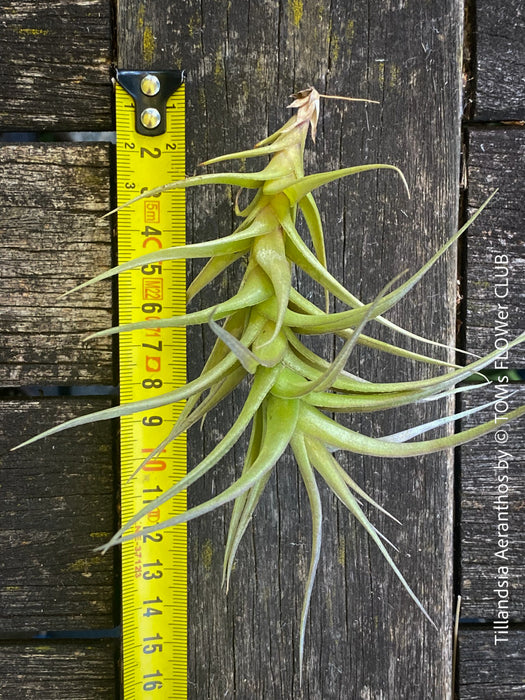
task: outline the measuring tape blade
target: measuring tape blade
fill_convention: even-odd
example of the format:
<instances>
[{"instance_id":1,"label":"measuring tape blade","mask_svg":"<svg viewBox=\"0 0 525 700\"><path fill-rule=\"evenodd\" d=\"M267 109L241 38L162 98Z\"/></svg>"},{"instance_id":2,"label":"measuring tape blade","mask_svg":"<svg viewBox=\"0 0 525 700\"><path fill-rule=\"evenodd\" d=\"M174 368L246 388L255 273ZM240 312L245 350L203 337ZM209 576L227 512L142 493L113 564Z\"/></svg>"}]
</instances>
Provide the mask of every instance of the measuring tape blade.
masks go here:
<instances>
[{"instance_id":1,"label":"measuring tape blade","mask_svg":"<svg viewBox=\"0 0 525 700\"><path fill-rule=\"evenodd\" d=\"M123 650L124 699L152 697L186 700L187 696L187 541L185 524L124 542L122 549ZM120 207L141 192L185 177L185 111L183 75L176 71L142 72L121 70L117 73L116 106L117 199ZM182 434L133 477L139 466L170 432L183 407L179 403L121 418L121 511L123 524L144 506L163 493L186 473L186 435ZM186 384L186 345L184 329L154 327L120 335L120 399L123 404L160 395ZM172 190L159 197L146 197L118 212L118 264L150 252L185 243L185 190ZM185 313L186 281L184 260L147 264L119 276L119 324L166 318ZM158 508L137 524L136 529L168 519L186 510L186 496L185 491Z\"/></svg>"}]
</instances>

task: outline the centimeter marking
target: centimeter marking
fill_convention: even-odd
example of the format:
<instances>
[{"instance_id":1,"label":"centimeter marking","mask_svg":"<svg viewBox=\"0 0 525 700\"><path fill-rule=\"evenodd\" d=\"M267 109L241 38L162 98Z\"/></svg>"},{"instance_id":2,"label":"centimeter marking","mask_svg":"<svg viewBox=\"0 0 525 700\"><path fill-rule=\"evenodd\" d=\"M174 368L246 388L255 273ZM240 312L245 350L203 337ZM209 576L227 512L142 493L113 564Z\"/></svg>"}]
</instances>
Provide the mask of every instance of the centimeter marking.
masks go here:
<instances>
[{"instance_id":1,"label":"centimeter marking","mask_svg":"<svg viewBox=\"0 0 525 700\"><path fill-rule=\"evenodd\" d=\"M150 698L187 700L187 541L185 524L124 542L122 549L123 649L124 699ZM184 84L168 99L166 132L159 136L142 136L135 131L135 103L122 86L116 85L117 169L117 201L120 206L142 192L185 176L185 133ZM186 435L181 435L131 479L132 475L144 459L169 433L181 410L181 404L169 405L121 418L121 500L122 522L126 522L141 508L163 493L186 473ZM120 388L121 404L154 397L186 384L186 354L185 329L155 328L120 334ZM174 190L159 197L148 197L122 210L118 217L119 264L148 252L185 243L185 190ZM119 276L119 324L169 317L185 312L185 261L148 264ZM186 510L185 491L152 511L136 527L152 525Z\"/></svg>"}]
</instances>

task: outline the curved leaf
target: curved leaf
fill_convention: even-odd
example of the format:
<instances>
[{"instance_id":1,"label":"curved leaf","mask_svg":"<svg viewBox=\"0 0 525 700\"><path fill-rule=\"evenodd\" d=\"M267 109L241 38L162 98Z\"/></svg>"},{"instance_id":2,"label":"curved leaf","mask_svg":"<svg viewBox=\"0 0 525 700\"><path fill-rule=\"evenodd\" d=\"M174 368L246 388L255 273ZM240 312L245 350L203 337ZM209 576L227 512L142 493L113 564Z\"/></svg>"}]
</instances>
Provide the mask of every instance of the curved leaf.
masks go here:
<instances>
[{"instance_id":1,"label":"curved leaf","mask_svg":"<svg viewBox=\"0 0 525 700\"><path fill-rule=\"evenodd\" d=\"M131 536L124 535L129 530L152 510L162 505L195 482L224 457L238 440L249 424L257 410L268 393L275 379L278 368L261 368L255 377L249 395L236 420L224 437L204 459L181 479L153 501L146 505L127 522L121 528L110 540L107 544L99 548L103 552L112 546L128 539L161 529L181 522L185 522L226 502L236 497L228 498L224 501L220 500L221 496L232 493L232 486L217 497L176 517L181 518L175 522L173 518L161 522L150 528L145 528Z\"/></svg>"},{"instance_id":2,"label":"curved leaf","mask_svg":"<svg viewBox=\"0 0 525 700\"><path fill-rule=\"evenodd\" d=\"M371 524L343 479L327 458L329 454L318 441L307 438L305 440L309 456L314 466L323 477L331 489L335 494L364 528L372 539L410 596L427 619L437 629L435 624L415 594L410 587L384 546L376 530Z\"/></svg>"},{"instance_id":3,"label":"curved leaf","mask_svg":"<svg viewBox=\"0 0 525 700\"><path fill-rule=\"evenodd\" d=\"M244 531L240 532L241 522L244 509L248 497L249 491L236 498L230 520L228 534L225 549L223 567L223 577L222 582L228 593L229 587L229 582L237 548ZM249 444L243 466L243 472L248 470L252 466L261 447L262 438L264 423L264 411L258 410L255 414L252 423L252 427Z\"/></svg>"},{"instance_id":4,"label":"curved leaf","mask_svg":"<svg viewBox=\"0 0 525 700\"><path fill-rule=\"evenodd\" d=\"M178 246L161 249L132 259L100 274L64 293L59 299L85 287L103 280L130 270L137 269L147 264L163 262L173 260L201 258L247 252L251 246L250 239L263 235L274 228L276 223L270 208L268 208L267 221L261 217L257 218L247 227L226 237L205 242Z\"/></svg>"},{"instance_id":5,"label":"curved leaf","mask_svg":"<svg viewBox=\"0 0 525 700\"><path fill-rule=\"evenodd\" d=\"M170 518L154 526L146 527L132 534L119 536L119 532L112 538L109 543L102 548L104 551L111 546L162 529L186 522L211 511L235 499L250 488L271 470L286 448L294 432L299 410L297 402L280 400L270 395L268 399L267 422L267 431L259 453L254 463L248 472L242 475L229 487L213 498L174 517ZM148 513L160 499L156 499L152 504L148 504L147 511L143 515ZM126 530L138 520L134 519L127 525ZM175 486L180 490L186 486L179 487L184 479ZM267 371L275 371L275 367Z\"/></svg>"},{"instance_id":6,"label":"curved leaf","mask_svg":"<svg viewBox=\"0 0 525 700\"><path fill-rule=\"evenodd\" d=\"M367 164L309 175L302 178L292 185L288 186L284 191L289 199L292 205L298 202L309 193L321 186L342 178L352 175L374 170L386 169L395 171L400 177L409 197L410 196L408 186L405 178L401 170L396 166L385 164Z\"/></svg>"},{"instance_id":7,"label":"curved leaf","mask_svg":"<svg viewBox=\"0 0 525 700\"><path fill-rule=\"evenodd\" d=\"M232 264L244 255L245 253L241 251L234 253L213 256L204 266L192 281L188 287L186 294L186 299L188 304L199 292L214 280Z\"/></svg>"},{"instance_id":8,"label":"curved leaf","mask_svg":"<svg viewBox=\"0 0 525 700\"><path fill-rule=\"evenodd\" d=\"M332 447L364 455L391 458L417 456L428 454L459 446L483 435L494 431L501 427L503 421L510 421L518 418L525 414L525 406L520 407L500 417L501 422L495 424L493 420L455 434L430 440L405 443L397 443L385 442L380 439L363 435L338 424L314 408L302 405L298 425L299 429L305 433Z\"/></svg>"},{"instance_id":9,"label":"curved leaf","mask_svg":"<svg viewBox=\"0 0 525 700\"><path fill-rule=\"evenodd\" d=\"M304 653L304 645L307 619L310 606L312 592L320 557L322 541L322 508L320 496L315 477L306 448L304 438L301 434L295 434L291 441L291 446L309 498L312 521L312 543L310 563L302 607L300 625L299 664L300 668L300 680L302 680L302 673Z\"/></svg>"}]
</instances>

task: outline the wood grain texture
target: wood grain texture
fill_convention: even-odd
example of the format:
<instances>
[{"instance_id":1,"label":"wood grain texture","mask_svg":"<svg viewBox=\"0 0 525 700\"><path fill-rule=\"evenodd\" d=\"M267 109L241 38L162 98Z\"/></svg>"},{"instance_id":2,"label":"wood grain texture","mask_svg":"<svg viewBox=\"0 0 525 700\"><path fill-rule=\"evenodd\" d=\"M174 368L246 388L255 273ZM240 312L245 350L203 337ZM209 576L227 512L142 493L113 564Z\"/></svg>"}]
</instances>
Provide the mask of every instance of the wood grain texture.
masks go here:
<instances>
[{"instance_id":1,"label":"wood grain texture","mask_svg":"<svg viewBox=\"0 0 525 700\"><path fill-rule=\"evenodd\" d=\"M115 641L48 640L27 642L0 642L0 697L24 700L32 700L37 697L42 700L56 700L61 697L70 700L109 700L118 697L115 685L118 660L118 645Z\"/></svg>"},{"instance_id":2,"label":"wood grain texture","mask_svg":"<svg viewBox=\"0 0 525 700\"><path fill-rule=\"evenodd\" d=\"M112 427L104 423L58 435L15 452L7 452L10 448L40 431L80 414L108 407L108 398L86 399L77 398L22 401L1 401L0 448L1 461L0 478L2 501L0 528L2 532L0 564L0 634L33 631L110 628L115 624L114 558L111 554L104 557L94 551L95 547L105 542L114 530L116 523L112 458Z\"/></svg>"},{"instance_id":3,"label":"wood grain texture","mask_svg":"<svg viewBox=\"0 0 525 700\"><path fill-rule=\"evenodd\" d=\"M187 171L192 174L203 159L252 145L286 120L290 93L311 84L326 93L379 99L379 107L329 102L323 105L317 144L306 153L309 173L362 162L394 162L405 170L413 196L407 201L397 178L387 174L369 174L321 189L319 200L328 243L329 269L361 298L369 301L390 278L406 267L415 270L453 231L456 223L459 138L459 54L462 19L460 2L430 2L423 4L348 2L217 2L163 3L163 10L131 0L119 2L118 29L119 67L185 68L188 72ZM283 458L269 484L240 550L228 597L221 590L220 579L229 508L211 514L190 525L190 698L349 698L446 697L450 690L451 572L451 466L448 455L398 463L349 457L345 463L357 481L404 522L400 529L376 518L375 522L401 548L396 560L439 626L439 633L427 625L371 544L335 501L324 492L324 549L307 630L303 688L299 688L298 621L310 549L310 523L307 501L291 457ZM455 264L452 253L437 265L420 286L393 313L391 317L417 331L449 343L454 328ZM191 241L210 239L232 230L232 192L208 188L188 193L188 236ZM196 463L224 433L240 406L240 396L190 435L190 464ZM382 356L373 360L359 352L350 367L368 377L399 378L422 376L427 370ZM245 445L240 443L215 473L190 490L192 505L225 488L239 470ZM355 424L376 436L434 415L439 408L428 405L416 414L356 419ZM193 328L189 334L190 377L198 373L212 340L207 332ZM218 293L231 295L242 273L234 269L221 286L203 295L198 304L214 303ZM300 279L302 293L320 301L320 292ZM317 348L331 358L334 349L331 343Z\"/></svg>"},{"instance_id":4,"label":"wood grain texture","mask_svg":"<svg viewBox=\"0 0 525 700\"><path fill-rule=\"evenodd\" d=\"M54 131L103 130L112 129L112 114L110 72L111 56L111 3L106 0L3 0L0 4L0 52L2 56L2 80L0 86L0 130L31 131L50 130Z\"/></svg>"},{"instance_id":5,"label":"wood grain texture","mask_svg":"<svg viewBox=\"0 0 525 700\"><path fill-rule=\"evenodd\" d=\"M505 383L501 378L490 386L464 395L463 404L467 408L498 400L497 404L464 420L465 428L482 421L500 420L501 430L461 448L461 575L462 617L496 619L499 610L507 611L511 620L523 621L525 614L525 544L521 535L525 528L525 425L523 419L506 425L500 419L507 411L525 404L525 386ZM499 567L508 567L508 577Z\"/></svg>"},{"instance_id":6,"label":"wood grain texture","mask_svg":"<svg viewBox=\"0 0 525 700\"><path fill-rule=\"evenodd\" d=\"M488 208L467 231L466 284L467 295L466 308L466 349L477 354L485 354L494 349L496 342L513 338L525 329L525 237L522 229L525 212L525 134L522 130L474 129L469 132L468 181L468 202L470 214L497 188L498 192ZM507 361L509 368L525 367L525 349L523 345L512 351Z\"/></svg>"},{"instance_id":7,"label":"wood grain texture","mask_svg":"<svg viewBox=\"0 0 525 700\"><path fill-rule=\"evenodd\" d=\"M476 84L474 118L481 121L508 121L525 119L525 91L523 87L523 77L525 66L525 57L523 49L525 42L525 9L522 0L508 0L502 5L486 0L475 0L476 31L475 35L476 75Z\"/></svg>"},{"instance_id":8,"label":"wood grain texture","mask_svg":"<svg viewBox=\"0 0 525 700\"><path fill-rule=\"evenodd\" d=\"M113 380L112 341L102 340L87 344L82 340L88 333L112 325L111 284L103 283L61 300L59 295L111 266L111 232L109 220L99 218L110 209L109 188L110 153L108 144L1 144L0 149L0 179L2 186L0 204L2 257L0 263L0 284L2 296L0 311L0 331L3 341L0 350L0 387L36 384L111 384Z\"/></svg>"},{"instance_id":9,"label":"wood grain texture","mask_svg":"<svg viewBox=\"0 0 525 700\"><path fill-rule=\"evenodd\" d=\"M463 700L517 700L525 695L525 679L523 670L525 665L525 629L510 629L507 643L494 644L493 630L484 628L469 628L461 631L459 638L460 672L458 680L459 697Z\"/></svg>"}]
</instances>

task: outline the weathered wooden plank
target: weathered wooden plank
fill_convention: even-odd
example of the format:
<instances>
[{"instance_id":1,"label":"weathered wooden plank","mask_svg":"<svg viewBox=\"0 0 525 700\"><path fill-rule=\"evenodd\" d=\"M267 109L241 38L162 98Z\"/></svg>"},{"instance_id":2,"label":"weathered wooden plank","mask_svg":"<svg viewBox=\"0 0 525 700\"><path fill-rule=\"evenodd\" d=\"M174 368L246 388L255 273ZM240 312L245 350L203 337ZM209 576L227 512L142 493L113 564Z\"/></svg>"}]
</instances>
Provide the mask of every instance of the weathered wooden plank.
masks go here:
<instances>
[{"instance_id":1,"label":"weathered wooden plank","mask_svg":"<svg viewBox=\"0 0 525 700\"><path fill-rule=\"evenodd\" d=\"M468 181L468 202L471 213L498 187L498 192L491 204L468 230L467 237L466 280L467 297L466 312L466 349L478 354L484 354L494 349L495 344L514 337L525 329L525 240L523 233L523 221L525 214L525 136L522 130L474 129L469 132ZM508 364L509 368L525 366L525 347L513 349L509 359L499 364Z\"/></svg>"},{"instance_id":2,"label":"weathered wooden plank","mask_svg":"<svg viewBox=\"0 0 525 700\"><path fill-rule=\"evenodd\" d=\"M88 333L112 324L111 288L109 283L97 285L84 292L59 300L60 294L111 265L111 232L109 220L99 218L110 209L109 190L110 153L108 144L33 144L1 144L0 149L0 177L2 193L0 208L2 218L0 276L2 303L0 310L0 331L3 341L0 350L0 386L39 384L111 384L113 376L111 341L105 340L87 344L81 340Z\"/></svg>"},{"instance_id":3,"label":"weathered wooden plank","mask_svg":"<svg viewBox=\"0 0 525 700\"><path fill-rule=\"evenodd\" d=\"M460 700L517 700L525 695L525 629L511 629L505 642L494 643L493 630L476 626L471 626L460 631L459 640L459 663L458 687Z\"/></svg>"},{"instance_id":4,"label":"weathered wooden plank","mask_svg":"<svg viewBox=\"0 0 525 700\"><path fill-rule=\"evenodd\" d=\"M3 58L0 91L0 130L30 131L106 130L112 129L110 68L112 51L111 42L111 3L106 0L40 0L36 2L29 0L4 0L0 5L0 52Z\"/></svg>"},{"instance_id":5,"label":"weathered wooden plank","mask_svg":"<svg viewBox=\"0 0 525 700\"><path fill-rule=\"evenodd\" d=\"M22 401L0 401L0 446L1 462L0 477L2 500L0 515L1 542L0 571L0 631L7 632L101 628L111 628L115 625L113 556L101 557L93 548L104 543L115 528L114 487L112 457L112 427L104 423L62 434L11 453L8 449L44 429L76 415L108 407L108 398L92 399L77 398Z\"/></svg>"},{"instance_id":6,"label":"weathered wooden plank","mask_svg":"<svg viewBox=\"0 0 525 700\"><path fill-rule=\"evenodd\" d=\"M508 0L502 5L486 0L476 0L475 6L476 84L474 119L482 121L508 121L525 119L525 91L523 83L523 74L525 66L523 47L525 43L525 14L522 0Z\"/></svg>"},{"instance_id":7,"label":"weathered wooden plank","mask_svg":"<svg viewBox=\"0 0 525 700\"><path fill-rule=\"evenodd\" d=\"M37 697L43 700L56 700L61 697L70 700L92 700L96 698L111 700L118 697L115 683L118 661L118 644L114 641L45 640L29 642L8 642L0 643L0 697L24 700L31 700Z\"/></svg>"},{"instance_id":8,"label":"weathered wooden plank","mask_svg":"<svg viewBox=\"0 0 525 700\"><path fill-rule=\"evenodd\" d=\"M314 83L322 92L380 99L382 105L367 107L330 102L323 106L317 144L307 149L308 172L363 162L394 162L404 168L413 192L408 202L397 179L384 174L359 177L321 190L320 204L327 235L330 270L361 298L372 299L386 281L408 265L412 271L452 233L456 221L459 138L458 62L461 27L460 2L453 1L418 4L353 2L224 2L164 2L162 10L130 0L122 0L118 5L119 67L185 68L188 72L187 171L193 173L201 160L253 144L283 122L289 93ZM439 626L437 634L421 617L365 537L333 500L325 495L325 546L308 625L302 690L297 659L298 621L309 553L310 523L305 495L298 485L297 469L289 458L282 461L272 478L241 549L228 598L221 593L220 582L228 509L207 516L190 526L190 698L246 698L447 697L450 687L451 562L451 469L447 456L400 463L349 458L346 463L356 480L404 521L402 529L393 528L380 518L375 522L402 548L397 560ZM449 255L391 317L443 342L452 340L455 287L455 256ZM195 242L231 231L231 192L209 188L188 193L188 237ZM189 437L192 465L224 434L239 406L239 398ZM420 376L425 371L382 357L372 362L356 354L350 369L381 378ZM230 484L241 460L242 443L224 465L190 492L190 503L196 503ZM436 406L427 406L416 415L356 420L366 431L381 434L435 414ZM191 376L203 365L198 349L211 347L210 335L195 328L189 334ZM233 270L223 288L228 294L238 282L240 273ZM204 293L198 304L215 303L217 289ZM319 291L302 283L302 292L320 300ZM323 347L329 358L334 347Z\"/></svg>"},{"instance_id":9,"label":"weathered wooden plank","mask_svg":"<svg viewBox=\"0 0 525 700\"><path fill-rule=\"evenodd\" d=\"M525 612L525 544L519 534L525 530L525 513L523 507L525 496L525 423L521 420L507 425L503 422L499 431L461 448L461 574L462 617L496 619L506 619L522 620ZM509 410L525 403L525 386L508 384L500 377L492 385L464 395L463 402L466 408L497 400L496 404L465 420L465 426L471 426L481 420L499 420Z\"/></svg>"}]
</instances>

